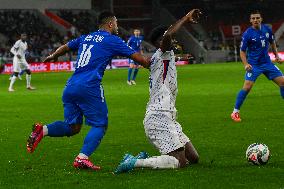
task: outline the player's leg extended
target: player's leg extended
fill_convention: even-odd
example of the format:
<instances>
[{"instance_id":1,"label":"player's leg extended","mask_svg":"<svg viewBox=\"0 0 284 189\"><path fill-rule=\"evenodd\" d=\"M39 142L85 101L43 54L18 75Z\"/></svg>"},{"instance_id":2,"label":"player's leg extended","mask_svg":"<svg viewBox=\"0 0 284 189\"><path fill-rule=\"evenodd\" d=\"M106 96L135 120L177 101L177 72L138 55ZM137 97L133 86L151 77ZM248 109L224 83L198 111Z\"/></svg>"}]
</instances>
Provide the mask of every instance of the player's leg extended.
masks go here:
<instances>
[{"instance_id":1,"label":"player's leg extended","mask_svg":"<svg viewBox=\"0 0 284 189\"><path fill-rule=\"evenodd\" d=\"M27 150L32 153L34 151L38 144L44 136L56 137L71 136L75 134L79 133L82 123L83 120L82 113L75 100L74 101L73 90L69 88L71 87L66 87L63 93L63 97L62 97L64 108L64 113L65 121L56 121L52 123L47 125L37 124L34 125L33 130L27 141Z\"/></svg>"},{"instance_id":2,"label":"player's leg extended","mask_svg":"<svg viewBox=\"0 0 284 189\"><path fill-rule=\"evenodd\" d=\"M96 89L83 89L84 93L81 97L82 101L80 99L78 103L85 117L86 126L87 125L93 126L92 127L85 138L84 143L80 152L76 158L73 165L77 168L89 168L95 170L101 169L97 166L90 162L89 158L98 147L106 131L108 123L108 113L107 106L105 101L104 94L102 86L100 88Z\"/></svg>"},{"instance_id":3,"label":"player's leg extended","mask_svg":"<svg viewBox=\"0 0 284 189\"><path fill-rule=\"evenodd\" d=\"M135 86L136 82L135 81L138 73L139 67L139 66L136 62L134 65L134 73L132 78L132 82L131 80L132 84L134 84Z\"/></svg>"},{"instance_id":4,"label":"player's leg extended","mask_svg":"<svg viewBox=\"0 0 284 189\"><path fill-rule=\"evenodd\" d=\"M284 76L280 76L273 79L273 80L280 88L280 93L283 99L284 99Z\"/></svg>"},{"instance_id":5,"label":"player's leg extended","mask_svg":"<svg viewBox=\"0 0 284 189\"><path fill-rule=\"evenodd\" d=\"M47 125L43 125L39 123L34 124L33 127L32 132L29 137L27 141L27 151L31 153L34 152L34 151L42 139L42 138L46 136L55 137L71 136L76 134L80 132L81 126L80 124L76 125L70 125L65 122L61 121L57 121Z\"/></svg>"},{"instance_id":6,"label":"player's leg extended","mask_svg":"<svg viewBox=\"0 0 284 189\"><path fill-rule=\"evenodd\" d=\"M64 110L64 117L65 121L56 121L46 126L47 132L46 136L55 137L72 136L80 132L81 126L83 122L83 115L82 111L78 105L77 102L75 89L71 87L66 87L64 90L62 98Z\"/></svg>"},{"instance_id":7,"label":"player's leg extended","mask_svg":"<svg viewBox=\"0 0 284 189\"><path fill-rule=\"evenodd\" d=\"M265 74L267 78L274 81L280 88L280 93L283 99L284 99L284 78L283 74L279 68L275 65L273 64L269 64L269 66L268 64L266 68L266 72Z\"/></svg>"},{"instance_id":8,"label":"player's leg extended","mask_svg":"<svg viewBox=\"0 0 284 189\"><path fill-rule=\"evenodd\" d=\"M240 109L248 94L252 88L254 84L254 82L253 81L245 80L242 90L240 90L237 96L236 103L235 102L235 107L233 107L237 110L241 110Z\"/></svg>"},{"instance_id":9,"label":"player's leg extended","mask_svg":"<svg viewBox=\"0 0 284 189\"><path fill-rule=\"evenodd\" d=\"M31 73L30 69L25 69L26 75L26 83L27 81L26 85L27 83L26 88L29 90L34 90L35 88L31 86Z\"/></svg>"},{"instance_id":10,"label":"player's leg extended","mask_svg":"<svg viewBox=\"0 0 284 189\"><path fill-rule=\"evenodd\" d=\"M83 103L85 104L80 104L84 115L85 116L86 124L92 126L87 135L85 138L83 146L79 155L79 157L83 157L88 158L93 153L100 143L107 129L108 121L108 112L106 104L106 102L100 98L89 95L88 100Z\"/></svg>"},{"instance_id":11,"label":"player's leg extended","mask_svg":"<svg viewBox=\"0 0 284 189\"><path fill-rule=\"evenodd\" d=\"M132 71L134 66L133 62L130 62L128 70L128 75L127 84L130 85L131 85L131 79ZM128 61L133 61L131 60L130 60Z\"/></svg>"},{"instance_id":12,"label":"player's leg extended","mask_svg":"<svg viewBox=\"0 0 284 189\"><path fill-rule=\"evenodd\" d=\"M14 90L13 86L17 78L18 78L18 74L20 74L18 72L14 72L12 77L10 81L10 84L8 90L9 92L13 92Z\"/></svg>"},{"instance_id":13,"label":"player's leg extended","mask_svg":"<svg viewBox=\"0 0 284 189\"><path fill-rule=\"evenodd\" d=\"M179 167L180 166L179 161L176 157L168 155L164 155L148 157L144 159L145 158L138 158L133 156L129 154L125 154L125 155L123 158L123 159L116 169L114 173L117 174L125 172L128 172L134 169L135 168L143 168L162 169L174 169Z\"/></svg>"},{"instance_id":14,"label":"player's leg extended","mask_svg":"<svg viewBox=\"0 0 284 189\"><path fill-rule=\"evenodd\" d=\"M9 92L13 92L14 90L13 86L17 78L20 71L21 71L20 67L20 63L18 62L16 57L14 57L13 62L13 75L10 81L10 84L8 90Z\"/></svg>"},{"instance_id":15,"label":"player's leg extended","mask_svg":"<svg viewBox=\"0 0 284 189\"><path fill-rule=\"evenodd\" d=\"M104 136L107 129L107 127L92 127L89 131L86 137L85 138L83 146L79 155L79 156L83 154L87 157L91 156L91 155L96 149L99 145L103 137Z\"/></svg>"},{"instance_id":16,"label":"player's leg extended","mask_svg":"<svg viewBox=\"0 0 284 189\"><path fill-rule=\"evenodd\" d=\"M231 118L236 122L240 122L241 120L239 113L240 109L248 94L252 88L254 84L254 81L246 80L245 81L243 87L243 89L239 91L239 92L237 96L233 112L232 111Z\"/></svg>"}]
</instances>

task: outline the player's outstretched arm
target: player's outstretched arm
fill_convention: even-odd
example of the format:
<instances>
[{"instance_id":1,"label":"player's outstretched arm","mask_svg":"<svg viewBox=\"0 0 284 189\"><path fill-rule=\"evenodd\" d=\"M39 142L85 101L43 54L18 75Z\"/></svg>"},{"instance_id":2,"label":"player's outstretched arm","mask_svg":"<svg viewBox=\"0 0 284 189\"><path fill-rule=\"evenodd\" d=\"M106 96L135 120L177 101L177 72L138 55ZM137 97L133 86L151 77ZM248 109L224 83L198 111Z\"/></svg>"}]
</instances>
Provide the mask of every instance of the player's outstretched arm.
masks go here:
<instances>
[{"instance_id":1,"label":"player's outstretched arm","mask_svg":"<svg viewBox=\"0 0 284 189\"><path fill-rule=\"evenodd\" d=\"M161 47L160 47L163 52L170 50L171 46L172 35L174 35L181 27L184 23L188 22L193 23L197 23L197 21L202 13L199 9L194 9L190 11L190 12L180 19L175 23L169 27L167 31L166 31L164 35L161 43Z\"/></svg>"},{"instance_id":2,"label":"player's outstretched arm","mask_svg":"<svg viewBox=\"0 0 284 189\"><path fill-rule=\"evenodd\" d=\"M145 68L149 68L150 64L150 57L145 57L139 53L137 52L133 54L129 57L132 59L136 62L137 62Z\"/></svg>"},{"instance_id":3,"label":"player's outstretched arm","mask_svg":"<svg viewBox=\"0 0 284 189\"><path fill-rule=\"evenodd\" d=\"M45 58L43 62L56 62L58 58L59 57L63 55L67 52L71 50L70 49L67 45L67 44L60 46L55 52Z\"/></svg>"}]
</instances>

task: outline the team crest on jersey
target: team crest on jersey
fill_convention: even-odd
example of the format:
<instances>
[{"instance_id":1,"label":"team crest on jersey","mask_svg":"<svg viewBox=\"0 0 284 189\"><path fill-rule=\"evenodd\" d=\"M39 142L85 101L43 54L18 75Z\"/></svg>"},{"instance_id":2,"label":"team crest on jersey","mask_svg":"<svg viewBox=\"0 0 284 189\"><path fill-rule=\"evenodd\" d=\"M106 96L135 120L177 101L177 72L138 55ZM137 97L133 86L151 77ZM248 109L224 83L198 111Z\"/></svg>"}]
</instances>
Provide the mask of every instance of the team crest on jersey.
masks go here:
<instances>
[{"instance_id":1,"label":"team crest on jersey","mask_svg":"<svg viewBox=\"0 0 284 189\"><path fill-rule=\"evenodd\" d=\"M266 38L269 38L269 33L264 34L266 35Z\"/></svg>"},{"instance_id":2,"label":"team crest on jersey","mask_svg":"<svg viewBox=\"0 0 284 189\"><path fill-rule=\"evenodd\" d=\"M248 72L250 73L247 73L247 76L250 77L252 76L252 73Z\"/></svg>"}]
</instances>

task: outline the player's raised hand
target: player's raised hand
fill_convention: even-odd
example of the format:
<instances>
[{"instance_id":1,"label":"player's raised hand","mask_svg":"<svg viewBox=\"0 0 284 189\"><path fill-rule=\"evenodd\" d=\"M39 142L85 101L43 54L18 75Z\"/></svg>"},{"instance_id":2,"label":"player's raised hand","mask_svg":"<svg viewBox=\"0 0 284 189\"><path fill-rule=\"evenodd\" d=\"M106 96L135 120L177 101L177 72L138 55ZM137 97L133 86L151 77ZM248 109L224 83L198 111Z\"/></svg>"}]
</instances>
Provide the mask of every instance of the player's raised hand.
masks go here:
<instances>
[{"instance_id":1,"label":"player's raised hand","mask_svg":"<svg viewBox=\"0 0 284 189\"><path fill-rule=\"evenodd\" d=\"M56 57L52 54L48 56L43 60L44 64L46 62L56 62L57 61L57 57Z\"/></svg>"},{"instance_id":2,"label":"player's raised hand","mask_svg":"<svg viewBox=\"0 0 284 189\"><path fill-rule=\"evenodd\" d=\"M191 23L198 23L198 21L201 15L202 15L202 11L201 13L200 9L192 9L186 16L189 20Z\"/></svg>"}]
</instances>

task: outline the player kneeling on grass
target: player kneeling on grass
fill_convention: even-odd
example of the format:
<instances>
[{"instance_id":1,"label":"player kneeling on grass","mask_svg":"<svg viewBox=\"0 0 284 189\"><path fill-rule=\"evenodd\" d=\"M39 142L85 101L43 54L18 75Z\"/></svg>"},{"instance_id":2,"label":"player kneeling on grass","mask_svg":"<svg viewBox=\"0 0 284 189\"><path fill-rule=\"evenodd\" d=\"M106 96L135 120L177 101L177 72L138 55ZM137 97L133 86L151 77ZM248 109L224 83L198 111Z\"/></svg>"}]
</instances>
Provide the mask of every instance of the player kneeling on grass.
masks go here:
<instances>
[{"instance_id":1,"label":"player kneeling on grass","mask_svg":"<svg viewBox=\"0 0 284 189\"><path fill-rule=\"evenodd\" d=\"M153 30L151 37L151 40L154 45L159 48L152 57L150 68L150 99L147 106L146 114L144 120L144 126L146 135L156 148L160 150L161 156L148 157L146 155L135 157L127 153L115 171L117 173L127 172L139 167L145 167L157 169L160 168L179 168L187 166L189 163L193 164L198 162L199 157L197 152L187 136L183 132L180 124L176 120L176 111L175 104L177 93L177 77L174 52L171 50L172 44L172 35L175 34L182 25L187 22L195 23L201 13L199 9L192 9L189 13L167 29L163 27L159 27Z\"/></svg>"},{"instance_id":2,"label":"player kneeling on grass","mask_svg":"<svg viewBox=\"0 0 284 189\"><path fill-rule=\"evenodd\" d=\"M80 132L83 122L83 117L85 117L85 123L91 127L84 141L81 151L75 159L73 164L75 168L97 170L101 168L93 164L89 158L99 145L108 127L108 111L104 95L104 91L101 82L106 68L113 56L123 56L131 58L138 62L145 67L149 67L150 61L137 52L130 48L121 38L116 35L118 32L117 20L114 14L110 12L102 12L99 17L99 30L70 41L66 44L61 46L51 55L46 58L43 62L56 61L58 57L72 50L78 50L78 56L75 67L75 72L68 81L65 87L62 98L64 109L64 121L56 121L47 125L35 124L33 130L28 139L27 144L27 150L32 154L44 136L57 137L72 136Z\"/></svg>"}]
</instances>

